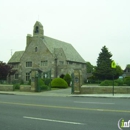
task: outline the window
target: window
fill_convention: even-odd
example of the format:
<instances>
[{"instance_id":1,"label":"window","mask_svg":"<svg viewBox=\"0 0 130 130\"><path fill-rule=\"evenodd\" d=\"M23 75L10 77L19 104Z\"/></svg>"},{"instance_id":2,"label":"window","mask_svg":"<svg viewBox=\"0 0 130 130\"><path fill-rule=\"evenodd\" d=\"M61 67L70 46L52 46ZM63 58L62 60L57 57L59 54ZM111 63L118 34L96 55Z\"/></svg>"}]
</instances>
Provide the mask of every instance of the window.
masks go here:
<instances>
[{"instance_id":1,"label":"window","mask_svg":"<svg viewBox=\"0 0 130 130\"><path fill-rule=\"evenodd\" d=\"M68 64L73 64L73 62L71 61L69 61Z\"/></svg>"},{"instance_id":2,"label":"window","mask_svg":"<svg viewBox=\"0 0 130 130\"><path fill-rule=\"evenodd\" d=\"M29 81L30 79L30 73L26 73L26 81Z\"/></svg>"},{"instance_id":3,"label":"window","mask_svg":"<svg viewBox=\"0 0 130 130\"><path fill-rule=\"evenodd\" d=\"M40 32L39 31L38 25L37 27L36 25L35 32L36 33Z\"/></svg>"},{"instance_id":4,"label":"window","mask_svg":"<svg viewBox=\"0 0 130 130\"><path fill-rule=\"evenodd\" d=\"M48 65L48 61L46 59L45 61L41 61L41 66L47 66Z\"/></svg>"},{"instance_id":5,"label":"window","mask_svg":"<svg viewBox=\"0 0 130 130\"><path fill-rule=\"evenodd\" d=\"M39 51L38 50L37 46L36 48L35 46L35 52Z\"/></svg>"},{"instance_id":6,"label":"window","mask_svg":"<svg viewBox=\"0 0 130 130\"><path fill-rule=\"evenodd\" d=\"M32 62L26 62L26 67L32 67Z\"/></svg>"},{"instance_id":7,"label":"window","mask_svg":"<svg viewBox=\"0 0 130 130\"><path fill-rule=\"evenodd\" d=\"M16 74L14 76L15 79L18 79L18 76L20 75Z\"/></svg>"}]
</instances>

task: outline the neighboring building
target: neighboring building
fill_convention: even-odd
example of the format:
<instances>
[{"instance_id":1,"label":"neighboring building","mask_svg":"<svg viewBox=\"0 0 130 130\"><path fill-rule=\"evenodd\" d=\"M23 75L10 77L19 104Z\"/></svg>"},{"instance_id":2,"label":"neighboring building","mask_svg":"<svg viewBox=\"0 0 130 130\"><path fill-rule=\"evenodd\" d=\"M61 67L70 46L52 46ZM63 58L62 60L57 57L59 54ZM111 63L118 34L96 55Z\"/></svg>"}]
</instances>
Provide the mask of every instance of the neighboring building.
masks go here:
<instances>
[{"instance_id":1,"label":"neighboring building","mask_svg":"<svg viewBox=\"0 0 130 130\"><path fill-rule=\"evenodd\" d=\"M10 77L11 81L19 79L22 79L24 82L29 80L30 78L30 73L33 68L37 68L43 72L45 72L51 70L51 76L52 78L56 77L60 77L60 75L64 75L67 73L72 74L75 68L76 69L80 69L82 74L83 78L85 78L86 72L86 65L84 60L74 48L71 44L61 41L45 36L44 37L44 32L43 27L41 23L37 21L34 26L33 32L33 36L32 36L29 34L27 35L26 40L26 46L25 51L16 51L11 58L8 63L8 64L12 65L14 70L16 70L16 73Z\"/></svg>"},{"instance_id":2,"label":"neighboring building","mask_svg":"<svg viewBox=\"0 0 130 130\"><path fill-rule=\"evenodd\" d=\"M130 64L128 64L125 69L123 75L123 77L130 77Z\"/></svg>"}]
</instances>

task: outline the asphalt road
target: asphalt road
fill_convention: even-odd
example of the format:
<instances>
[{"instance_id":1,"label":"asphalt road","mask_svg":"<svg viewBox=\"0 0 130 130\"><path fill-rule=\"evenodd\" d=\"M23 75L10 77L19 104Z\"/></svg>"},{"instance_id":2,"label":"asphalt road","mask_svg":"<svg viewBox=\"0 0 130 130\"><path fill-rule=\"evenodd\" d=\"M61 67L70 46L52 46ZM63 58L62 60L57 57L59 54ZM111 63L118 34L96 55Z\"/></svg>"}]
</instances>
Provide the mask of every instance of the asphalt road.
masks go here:
<instances>
[{"instance_id":1,"label":"asphalt road","mask_svg":"<svg viewBox=\"0 0 130 130\"><path fill-rule=\"evenodd\" d=\"M33 96L11 95L0 95L0 130L55 130L119 130L118 126L117 126L119 119L123 118L126 121L130 120L130 103L129 99L121 99L115 98L117 99L107 98L98 98L76 97L55 97L37 96ZM122 128L126 130L130 128Z\"/></svg>"}]
</instances>

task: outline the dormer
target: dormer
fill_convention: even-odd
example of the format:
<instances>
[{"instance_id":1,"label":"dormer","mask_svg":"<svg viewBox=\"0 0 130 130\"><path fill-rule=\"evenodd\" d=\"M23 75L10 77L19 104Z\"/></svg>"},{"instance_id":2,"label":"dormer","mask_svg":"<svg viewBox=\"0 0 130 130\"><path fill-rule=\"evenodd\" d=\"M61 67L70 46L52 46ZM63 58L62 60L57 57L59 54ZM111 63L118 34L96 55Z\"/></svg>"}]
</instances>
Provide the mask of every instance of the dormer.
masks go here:
<instances>
[{"instance_id":1,"label":"dormer","mask_svg":"<svg viewBox=\"0 0 130 130\"><path fill-rule=\"evenodd\" d=\"M44 32L42 24L38 21L37 20L34 26L33 32L33 36L35 36L39 37L44 38Z\"/></svg>"}]
</instances>

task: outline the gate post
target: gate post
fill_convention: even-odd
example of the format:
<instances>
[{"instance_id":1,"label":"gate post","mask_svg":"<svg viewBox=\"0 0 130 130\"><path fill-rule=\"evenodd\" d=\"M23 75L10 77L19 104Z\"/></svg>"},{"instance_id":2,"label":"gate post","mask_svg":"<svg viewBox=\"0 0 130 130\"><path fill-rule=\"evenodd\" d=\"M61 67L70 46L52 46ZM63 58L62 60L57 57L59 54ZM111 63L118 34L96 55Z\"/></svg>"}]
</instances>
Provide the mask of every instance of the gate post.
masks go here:
<instances>
[{"instance_id":1,"label":"gate post","mask_svg":"<svg viewBox=\"0 0 130 130\"><path fill-rule=\"evenodd\" d=\"M81 93L82 77L80 70L76 69L78 70L75 69L73 74L72 75L72 87L71 92L74 93Z\"/></svg>"},{"instance_id":2,"label":"gate post","mask_svg":"<svg viewBox=\"0 0 130 130\"><path fill-rule=\"evenodd\" d=\"M38 69L32 69L31 72L31 91L35 92L39 92L40 90L40 88L38 84L39 73Z\"/></svg>"}]
</instances>

